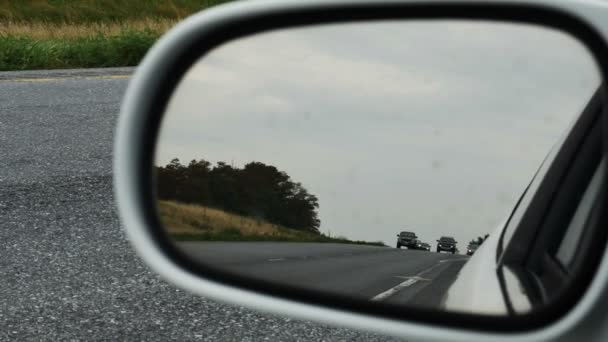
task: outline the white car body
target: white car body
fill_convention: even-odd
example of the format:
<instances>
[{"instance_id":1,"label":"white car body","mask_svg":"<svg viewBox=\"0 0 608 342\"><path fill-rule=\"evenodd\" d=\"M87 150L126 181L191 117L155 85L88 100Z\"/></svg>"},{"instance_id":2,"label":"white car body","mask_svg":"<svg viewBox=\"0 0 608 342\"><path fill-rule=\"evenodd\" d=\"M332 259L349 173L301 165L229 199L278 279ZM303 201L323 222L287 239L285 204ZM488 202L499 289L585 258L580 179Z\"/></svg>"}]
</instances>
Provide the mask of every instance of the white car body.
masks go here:
<instances>
[{"instance_id":1,"label":"white car body","mask_svg":"<svg viewBox=\"0 0 608 342\"><path fill-rule=\"evenodd\" d=\"M505 315L507 311L499 283L497 278L487 276L490 274L496 274L496 251L504 225L503 223L493 232L489 236L462 268L453 284L451 285L442 302L442 306L447 310L469 313L480 313L494 315Z\"/></svg>"}]
</instances>

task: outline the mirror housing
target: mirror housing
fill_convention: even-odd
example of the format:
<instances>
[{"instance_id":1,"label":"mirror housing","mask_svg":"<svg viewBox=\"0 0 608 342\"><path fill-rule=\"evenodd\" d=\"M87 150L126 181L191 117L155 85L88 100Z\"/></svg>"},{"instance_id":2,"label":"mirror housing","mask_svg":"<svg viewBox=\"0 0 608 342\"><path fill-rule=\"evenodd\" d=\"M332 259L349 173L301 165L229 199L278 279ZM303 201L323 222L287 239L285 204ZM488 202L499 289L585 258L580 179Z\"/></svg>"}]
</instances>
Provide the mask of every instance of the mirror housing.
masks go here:
<instances>
[{"instance_id":1,"label":"mirror housing","mask_svg":"<svg viewBox=\"0 0 608 342\"><path fill-rule=\"evenodd\" d=\"M427 312L416 310L404 312L378 304L363 306L314 293L285 293L282 289L208 269L201 269L187 260L169 244L160 228L155 207L150 168L153 158L153 148L163 111L173 90L186 70L198 57L223 43L246 35L284 27L359 20L459 18L501 20L539 24L565 30L584 42L600 61L608 61L608 52L602 32L608 32L608 11L601 3L555 2L551 1L489 2L484 0L460 2L388 1L361 1L332 0L289 3L270 1L251 1L231 4L207 10L180 23L156 44L138 67L125 96L116 137L114 167L115 189L120 215L130 241L147 264L166 279L190 291L233 303L275 312L279 311L303 318L372 330L411 339L484 341L490 338L500 339L515 331L522 340L565 340L570 336L586 333L608 323L608 318L584 322L594 312L606 312L600 307L607 298L608 264L598 262L597 276L576 307L558 310L554 314L505 319L464 314ZM607 78L606 66L601 64L602 77Z\"/></svg>"}]
</instances>

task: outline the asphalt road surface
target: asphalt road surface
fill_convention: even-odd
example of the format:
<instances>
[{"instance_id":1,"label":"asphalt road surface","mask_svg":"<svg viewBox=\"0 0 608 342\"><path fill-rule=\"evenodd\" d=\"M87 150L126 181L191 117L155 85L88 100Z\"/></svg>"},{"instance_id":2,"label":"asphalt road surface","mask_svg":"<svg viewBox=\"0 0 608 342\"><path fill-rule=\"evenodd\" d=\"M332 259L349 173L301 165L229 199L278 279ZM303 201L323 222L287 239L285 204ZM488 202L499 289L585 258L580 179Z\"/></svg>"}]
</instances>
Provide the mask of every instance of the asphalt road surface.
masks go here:
<instances>
[{"instance_id":1,"label":"asphalt road surface","mask_svg":"<svg viewBox=\"0 0 608 342\"><path fill-rule=\"evenodd\" d=\"M427 308L438 308L445 293L468 258L466 256L382 247L323 243L255 242L180 242L179 247L195 260L218 269L225 270L238 274L291 286L333 293L363 299L388 302L396 304L423 306Z\"/></svg>"},{"instance_id":2,"label":"asphalt road surface","mask_svg":"<svg viewBox=\"0 0 608 342\"><path fill-rule=\"evenodd\" d=\"M391 338L348 329L336 328L221 303L186 293L160 279L140 261L126 240L117 217L112 190L111 154L114 128L121 100L131 69L46 72L0 73L0 258L0 341L385 341Z\"/></svg>"}]
</instances>

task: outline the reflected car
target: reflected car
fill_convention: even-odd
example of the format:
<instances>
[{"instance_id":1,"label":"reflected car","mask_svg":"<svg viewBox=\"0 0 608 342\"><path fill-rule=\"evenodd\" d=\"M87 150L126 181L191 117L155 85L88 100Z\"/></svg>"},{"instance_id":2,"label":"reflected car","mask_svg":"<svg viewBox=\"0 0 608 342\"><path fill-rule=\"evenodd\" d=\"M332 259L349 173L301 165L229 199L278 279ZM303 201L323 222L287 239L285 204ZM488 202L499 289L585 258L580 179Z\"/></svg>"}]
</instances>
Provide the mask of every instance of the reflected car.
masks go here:
<instances>
[{"instance_id":1,"label":"reflected car","mask_svg":"<svg viewBox=\"0 0 608 342\"><path fill-rule=\"evenodd\" d=\"M469 246L467 248L467 255L472 256L475 252L479 247L479 245L477 244L469 244Z\"/></svg>"},{"instance_id":2,"label":"reflected car","mask_svg":"<svg viewBox=\"0 0 608 342\"><path fill-rule=\"evenodd\" d=\"M427 243L421 242L419 241L416 246L416 249L421 250L430 251L431 246Z\"/></svg>"},{"instance_id":3,"label":"reflected car","mask_svg":"<svg viewBox=\"0 0 608 342\"><path fill-rule=\"evenodd\" d=\"M457 250L456 246L457 242L453 237L447 236L443 236L438 240L437 241L437 245L436 252L439 253L443 251L452 252L450 253L455 254Z\"/></svg>"},{"instance_id":4,"label":"reflected car","mask_svg":"<svg viewBox=\"0 0 608 342\"><path fill-rule=\"evenodd\" d=\"M414 232L403 231L399 233L401 234L397 234L397 238L396 248L406 247L409 249L416 249L418 241L417 236Z\"/></svg>"}]
</instances>

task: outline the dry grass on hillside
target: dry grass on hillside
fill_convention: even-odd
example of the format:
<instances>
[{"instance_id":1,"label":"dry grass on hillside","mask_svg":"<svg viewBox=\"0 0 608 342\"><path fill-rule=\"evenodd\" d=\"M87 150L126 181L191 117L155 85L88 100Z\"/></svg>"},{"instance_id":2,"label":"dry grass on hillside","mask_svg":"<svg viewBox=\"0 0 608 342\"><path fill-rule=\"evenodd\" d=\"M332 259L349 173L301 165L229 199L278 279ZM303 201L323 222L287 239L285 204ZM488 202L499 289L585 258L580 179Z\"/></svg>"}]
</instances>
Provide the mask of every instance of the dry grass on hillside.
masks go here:
<instances>
[{"instance_id":1,"label":"dry grass on hillside","mask_svg":"<svg viewBox=\"0 0 608 342\"><path fill-rule=\"evenodd\" d=\"M202 206L179 203L171 201L159 201L159 210L162 222L168 229L170 233L189 233L216 232L231 229L238 229L242 235L265 235L272 236L291 235L291 230L262 220L258 220L225 212L221 210L206 207ZM294 230L293 234L301 233Z\"/></svg>"},{"instance_id":2,"label":"dry grass on hillside","mask_svg":"<svg viewBox=\"0 0 608 342\"><path fill-rule=\"evenodd\" d=\"M186 204L173 201L158 200L158 207L161 221L167 231L174 239L184 241L204 241L208 240L215 241L281 241L314 242L329 242L381 246L386 246L381 242L353 241L343 237L333 238L321 234L287 228L264 221L229 213L221 210L198 205Z\"/></svg>"}]
</instances>

